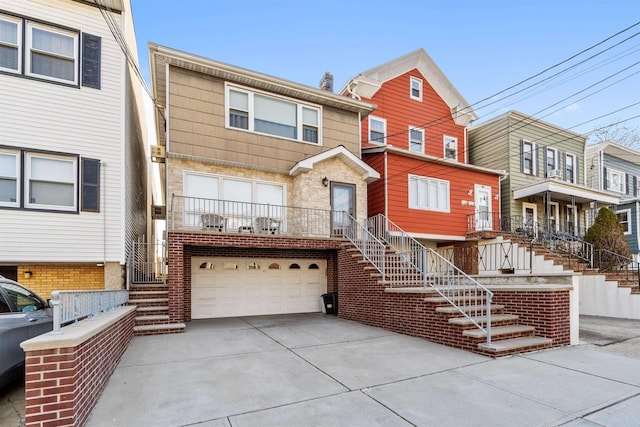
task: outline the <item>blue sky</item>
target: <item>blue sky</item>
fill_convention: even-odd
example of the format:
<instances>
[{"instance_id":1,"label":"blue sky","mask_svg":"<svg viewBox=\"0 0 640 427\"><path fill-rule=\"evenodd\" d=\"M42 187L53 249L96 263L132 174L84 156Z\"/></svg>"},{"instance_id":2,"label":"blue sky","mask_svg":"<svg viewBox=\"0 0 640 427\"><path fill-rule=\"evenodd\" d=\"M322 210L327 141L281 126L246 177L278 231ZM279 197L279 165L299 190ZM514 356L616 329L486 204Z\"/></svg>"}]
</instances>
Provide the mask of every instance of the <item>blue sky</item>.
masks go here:
<instances>
[{"instance_id":1,"label":"blue sky","mask_svg":"<svg viewBox=\"0 0 640 427\"><path fill-rule=\"evenodd\" d=\"M141 71L148 81L148 41L315 87L326 70L334 75L336 92L351 77L378 65L423 47L467 101L473 105L480 118L477 123L513 109L581 133L625 119L621 125L640 130L640 118L628 119L640 115L640 105L627 107L640 101L640 63L640 42L640 24L578 57L498 96L494 95L600 42L640 21L640 2L633 0L436 1L369 1L239 0L227 1L205 0L132 0ZM571 66L575 67L553 78L549 76ZM585 59L601 51L606 51L590 60ZM530 85L531 89L513 93Z\"/></svg>"}]
</instances>

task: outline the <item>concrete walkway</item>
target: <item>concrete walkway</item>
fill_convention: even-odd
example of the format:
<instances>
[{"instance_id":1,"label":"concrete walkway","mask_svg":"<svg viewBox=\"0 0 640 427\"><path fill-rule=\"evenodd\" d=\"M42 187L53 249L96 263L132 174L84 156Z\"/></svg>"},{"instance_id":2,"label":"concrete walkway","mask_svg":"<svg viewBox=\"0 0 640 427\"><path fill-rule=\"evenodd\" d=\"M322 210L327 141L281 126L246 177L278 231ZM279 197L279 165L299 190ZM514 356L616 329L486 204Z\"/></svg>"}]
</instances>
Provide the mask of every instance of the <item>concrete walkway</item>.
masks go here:
<instances>
[{"instance_id":1,"label":"concrete walkway","mask_svg":"<svg viewBox=\"0 0 640 427\"><path fill-rule=\"evenodd\" d=\"M91 415L88 426L291 426L406 426L410 425L483 426L638 426L640 418L640 360L585 345L555 349L500 359L490 358L320 314L306 314L192 321L184 334L134 338Z\"/></svg>"}]
</instances>

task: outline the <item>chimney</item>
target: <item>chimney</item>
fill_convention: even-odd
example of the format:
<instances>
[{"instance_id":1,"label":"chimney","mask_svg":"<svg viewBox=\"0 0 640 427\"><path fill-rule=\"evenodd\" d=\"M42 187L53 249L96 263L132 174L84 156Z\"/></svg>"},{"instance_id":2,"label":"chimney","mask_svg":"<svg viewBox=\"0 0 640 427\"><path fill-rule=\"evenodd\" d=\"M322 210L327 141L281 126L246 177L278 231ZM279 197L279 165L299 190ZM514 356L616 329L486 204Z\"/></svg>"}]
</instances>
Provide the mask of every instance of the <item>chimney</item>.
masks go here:
<instances>
[{"instance_id":1,"label":"chimney","mask_svg":"<svg viewBox=\"0 0 640 427\"><path fill-rule=\"evenodd\" d=\"M333 75L329 72L325 72L325 73L323 77L320 82L320 89L330 92L333 92Z\"/></svg>"}]
</instances>

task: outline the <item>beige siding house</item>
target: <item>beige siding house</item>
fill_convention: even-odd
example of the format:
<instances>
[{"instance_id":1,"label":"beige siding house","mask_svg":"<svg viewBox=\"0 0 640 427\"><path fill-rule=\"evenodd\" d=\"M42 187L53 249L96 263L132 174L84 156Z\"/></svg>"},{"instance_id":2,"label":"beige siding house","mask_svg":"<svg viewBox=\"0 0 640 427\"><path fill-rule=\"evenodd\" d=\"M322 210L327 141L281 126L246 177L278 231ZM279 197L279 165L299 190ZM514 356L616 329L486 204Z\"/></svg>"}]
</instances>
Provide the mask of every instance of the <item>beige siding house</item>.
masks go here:
<instances>
[{"instance_id":1,"label":"beige siding house","mask_svg":"<svg viewBox=\"0 0 640 427\"><path fill-rule=\"evenodd\" d=\"M376 107L371 104L154 44L149 46L153 90L159 107L157 111L158 149L164 156L163 177L166 187L169 258L169 313L172 322L182 322L197 318L321 311L321 294L335 291L339 273L336 259L342 230L349 217L364 222L367 211L367 184L380 176L360 159L360 121Z\"/></svg>"}]
</instances>

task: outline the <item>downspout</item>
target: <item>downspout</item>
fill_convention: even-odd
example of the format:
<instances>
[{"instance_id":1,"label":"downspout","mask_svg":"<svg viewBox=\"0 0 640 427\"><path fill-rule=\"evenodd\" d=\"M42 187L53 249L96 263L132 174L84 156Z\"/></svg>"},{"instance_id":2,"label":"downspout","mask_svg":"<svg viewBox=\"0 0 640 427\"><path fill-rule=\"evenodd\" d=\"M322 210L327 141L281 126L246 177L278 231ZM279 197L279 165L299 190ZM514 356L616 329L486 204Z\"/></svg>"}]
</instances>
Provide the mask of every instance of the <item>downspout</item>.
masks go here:
<instances>
[{"instance_id":1,"label":"downspout","mask_svg":"<svg viewBox=\"0 0 640 427\"><path fill-rule=\"evenodd\" d=\"M106 272L106 241L107 237L106 224L106 187L106 164L101 160L99 160L100 169L102 182L102 201L103 231L103 264L102 262L103 270L103 276ZM106 275L104 278L106 286Z\"/></svg>"},{"instance_id":2,"label":"downspout","mask_svg":"<svg viewBox=\"0 0 640 427\"><path fill-rule=\"evenodd\" d=\"M389 217L388 206L388 154L386 150L385 149L384 156L384 184L383 182L384 188L384 214L388 219Z\"/></svg>"}]
</instances>

